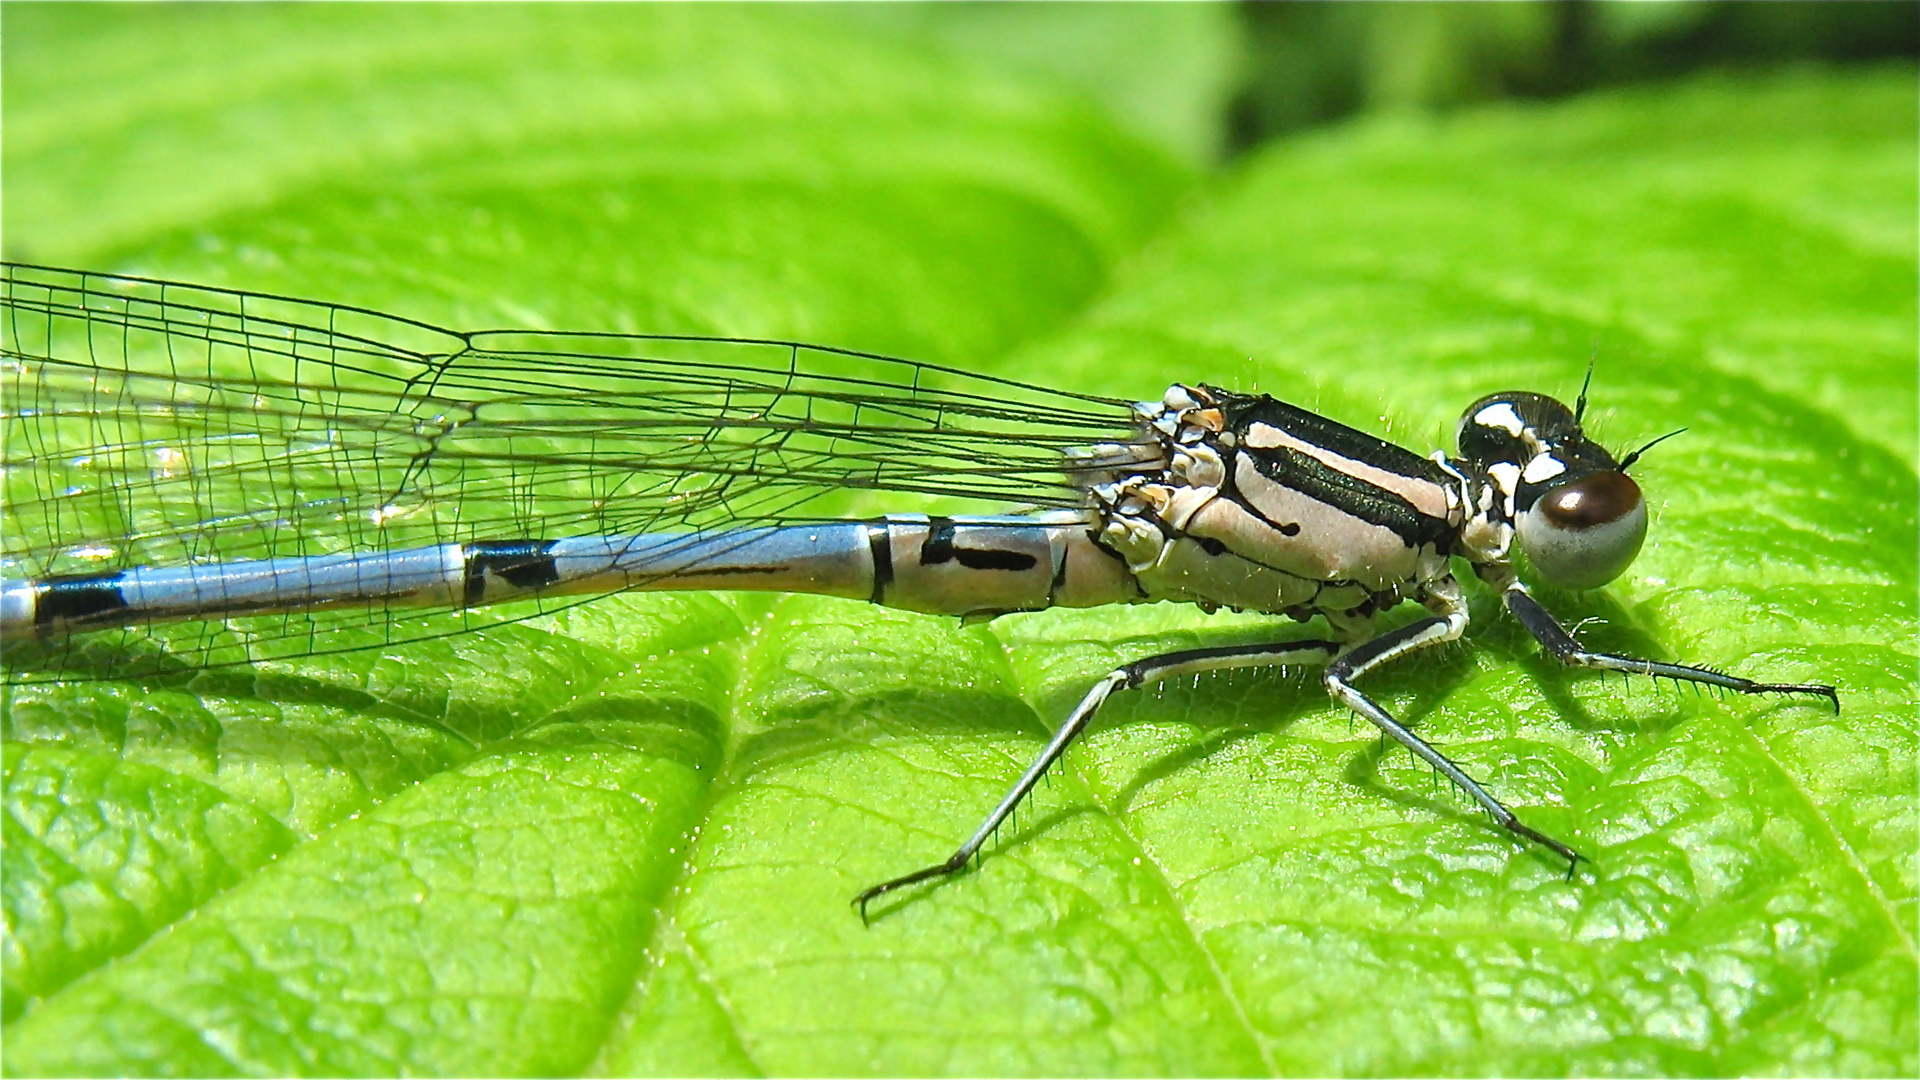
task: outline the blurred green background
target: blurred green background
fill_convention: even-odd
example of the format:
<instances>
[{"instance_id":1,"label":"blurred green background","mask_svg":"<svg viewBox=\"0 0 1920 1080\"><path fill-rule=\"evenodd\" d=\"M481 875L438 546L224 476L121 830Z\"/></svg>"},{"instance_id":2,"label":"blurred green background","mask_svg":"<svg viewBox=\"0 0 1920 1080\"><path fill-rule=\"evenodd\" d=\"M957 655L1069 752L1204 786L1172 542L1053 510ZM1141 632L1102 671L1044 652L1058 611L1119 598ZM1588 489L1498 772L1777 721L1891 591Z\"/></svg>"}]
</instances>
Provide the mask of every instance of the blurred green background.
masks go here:
<instances>
[{"instance_id":1,"label":"blurred green background","mask_svg":"<svg viewBox=\"0 0 1920 1080\"><path fill-rule=\"evenodd\" d=\"M1550 100L1592 90L1675 78L1705 71L1740 72L1811 63L1841 66L1920 56L1920 8L1897 0L1762 3L1724 0L1636 3L1536 0L1491 4L1416 2L1388 6L1304 0L1224 6L1206 34L1169 34L1139 13L1098 13L1099 4L859 4L851 16L934 39L950 48L1047 73L1092 88L1112 106L1199 161L1235 156L1274 137L1364 113L1401 110L1438 111L1504 99ZM1208 52L1212 79L1173 93L1155 84L1150 65L1188 65ZM1111 24L1089 32L1089 23L1103 19Z\"/></svg>"},{"instance_id":2,"label":"blurred green background","mask_svg":"<svg viewBox=\"0 0 1920 1080\"><path fill-rule=\"evenodd\" d=\"M1278 136L1367 114L1436 113L1502 100L1549 101L1599 89L1669 81L1706 72L1737 74L1816 65L1837 69L1920 56L1920 7L1900 0L1759 3L1727 0L1633 3L1532 0L1494 4L1412 2L1388 6L1304 0L1290 3L1163 5L1084 3L896 3L803 5L810 15L1074 88L1193 167L1216 167ZM171 68L184 75L203 65L201 78L176 83L176 94L246 57L215 54L217 36L195 46L191 5L125 22L126 15L50 14L27 2L3 5L18 29L0 48L16 72L9 82L24 99L8 107L9 125L47 110L38 94L41 20L75 30L97 22L99 35L83 69L63 74L120 83ZM54 134L28 126L5 146L18 190L8 193L6 250L10 258L61 258L74 245L43 234L52 223L36 189L37 169L16 168ZM119 181L143 186L175 178L118 172ZM216 141L245 143L247 131L231 126Z\"/></svg>"},{"instance_id":3,"label":"blurred green background","mask_svg":"<svg viewBox=\"0 0 1920 1080\"><path fill-rule=\"evenodd\" d=\"M1402 109L1442 109L1505 98L1548 100L1602 88L1670 79L1706 70L1747 71L1814 62L1841 65L1912 56L1920 51L1920 13L1914 5L1895 2L1794 3L1708 2L1591 3L1566 0L1552 3L1371 5L1309 2L1244 5L1239 9L1249 63L1232 111L1230 147L1248 147L1274 135L1360 112Z\"/></svg>"}]
</instances>

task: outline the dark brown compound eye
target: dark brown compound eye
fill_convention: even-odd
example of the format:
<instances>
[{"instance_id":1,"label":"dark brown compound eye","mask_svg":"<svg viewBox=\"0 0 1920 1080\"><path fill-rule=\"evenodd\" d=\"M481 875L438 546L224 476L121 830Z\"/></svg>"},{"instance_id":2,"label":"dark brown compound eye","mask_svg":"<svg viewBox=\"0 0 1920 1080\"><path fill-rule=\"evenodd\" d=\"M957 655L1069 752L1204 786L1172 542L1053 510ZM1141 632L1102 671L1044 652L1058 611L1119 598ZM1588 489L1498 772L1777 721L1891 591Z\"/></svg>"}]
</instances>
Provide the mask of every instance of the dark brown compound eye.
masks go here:
<instances>
[{"instance_id":1,"label":"dark brown compound eye","mask_svg":"<svg viewBox=\"0 0 1920 1080\"><path fill-rule=\"evenodd\" d=\"M1558 486L1541 496L1535 508L1554 528L1583 531L1615 523L1643 506L1643 494L1634 480L1622 472L1597 472Z\"/></svg>"},{"instance_id":2,"label":"dark brown compound eye","mask_svg":"<svg viewBox=\"0 0 1920 1080\"><path fill-rule=\"evenodd\" d=\"M1544 493L1516 519L1517 542L1536 571L1546 580L1567 588L1588 589L1607 584L1628 567L1642 546L1647 526L1645 503L1637 483L1623 473L1608 471L1588 474L1556 486Z\"/></svg>"}]
</instances>

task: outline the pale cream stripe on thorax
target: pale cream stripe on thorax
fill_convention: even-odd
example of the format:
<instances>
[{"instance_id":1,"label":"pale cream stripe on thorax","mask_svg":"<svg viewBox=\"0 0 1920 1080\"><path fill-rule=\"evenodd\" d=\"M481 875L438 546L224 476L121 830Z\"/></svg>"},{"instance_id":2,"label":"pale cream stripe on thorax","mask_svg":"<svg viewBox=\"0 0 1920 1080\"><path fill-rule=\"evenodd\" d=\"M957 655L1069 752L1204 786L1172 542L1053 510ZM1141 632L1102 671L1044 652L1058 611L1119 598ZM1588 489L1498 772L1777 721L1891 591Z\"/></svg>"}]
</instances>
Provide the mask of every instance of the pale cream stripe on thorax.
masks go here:
<instances>
[{"instance_id":1,"label":"pale cream stripe on thorax","mask_svg":"<svg viewBox=\"0 0 1920 1080\"><path fill-rule=\"evenodd\" d=\"M1257 422L1245 432L1245 445L1257 448L1283 447L1302 453L1334 469L1399 495L1421 513L1442 520L1452 520L1445 487L1427 479L1406 476L1347 457L1321 446L1304 441L1273 425Z\"/></svg>"}]
</instances>

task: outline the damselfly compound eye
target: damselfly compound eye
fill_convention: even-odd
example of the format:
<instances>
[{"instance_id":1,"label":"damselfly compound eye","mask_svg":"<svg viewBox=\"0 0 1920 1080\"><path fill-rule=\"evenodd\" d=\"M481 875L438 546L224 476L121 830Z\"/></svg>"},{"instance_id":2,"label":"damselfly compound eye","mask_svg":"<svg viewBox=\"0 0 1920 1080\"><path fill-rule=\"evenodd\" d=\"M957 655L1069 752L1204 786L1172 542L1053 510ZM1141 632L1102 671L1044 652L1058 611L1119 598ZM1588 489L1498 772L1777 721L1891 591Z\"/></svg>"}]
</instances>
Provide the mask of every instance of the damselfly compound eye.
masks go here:
<instances>
[{"instance_id":1,"label":"damselfly compound eye","mask_svg":"<svg viewBox=\"0 0 1920 1080\"><path fill-rule=\"evenodd\" d=\"M1570 589L1595 589L1613 580L1628 567L1641 549L1647 526L1645 502L1637 483L1623 472L1605 471L1588 474L1552 487L1516 518L1518 542L1539 575L1553 583Z\"/></svg>"}]
</instances>

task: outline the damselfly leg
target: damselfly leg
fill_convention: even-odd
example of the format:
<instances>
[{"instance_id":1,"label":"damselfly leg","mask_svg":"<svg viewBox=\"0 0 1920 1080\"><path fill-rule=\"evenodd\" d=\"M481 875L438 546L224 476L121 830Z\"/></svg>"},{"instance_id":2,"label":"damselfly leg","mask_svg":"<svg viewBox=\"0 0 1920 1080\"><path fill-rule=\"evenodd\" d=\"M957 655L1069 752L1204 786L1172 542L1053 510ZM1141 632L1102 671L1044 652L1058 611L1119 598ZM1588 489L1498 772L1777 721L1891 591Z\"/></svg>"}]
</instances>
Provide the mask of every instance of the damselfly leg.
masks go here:
<instances>
[{"instance_id":1,"label":"damselfly leg","mask_svg":"<svg viewBox=\"0 0 1920 1080\"><path fill-rule=\"evenodd\" d=\"M1306 641L1193 649L1151 656L1119 667L1100 679L1075 707L1024 774L969 839L946 860L863 890L853 901L865 922L871 900L907 886L962 871L1087 726L1114 691L1139 689L1175 677L1229 669L1285 666L1289 664L1324 665L1339 652L1339 644L1327 640Z\"/></svg>"},{"instance_id":2,"label":"damselfly leg","mask_svg":"<svg viewBox=\"0 0 1920 1080\"><path fill-rule=\"evenodd\" d=\"M1497 825L1566 859L1569 880L1585 857L1568 845L1529 826L1459 766L1356 687L1353 680L1389 662L1430 646L1456 641L1467 627L1466 606L1453 589L1438 589L1440 612L1380 635L1342 652L1338 643L1322 640L1190 650L1149 657L1117 669L1096 683L1054 735L1031 766L965 844L944 861L866 889L853 899L865 921L871 901L903 887L962 872L1087 725L1115 690L1138 689L1172 677L1233 668L1284 666L1288 664L1325 664L1323 680L1329 694L1438 771L1491 815ZM1725 688L1744 694L1804 694L1827 698L1838 711L1837 690L1827 685L1758 682L1701 668L1583 650L1557 620L1515 581L1502 595L1517 620L1557 659L1569 666L1647 675Z\"/></svg>"},{"instance_id":3,"label":"damselfly leg","mask_svg":"<svg viewBox=\"0 0 1920 1080\"><path fill-rule=\"evenodd\" d=\"M1555 658L1568 666L1643 675L1717 687L1748 695L1772 693L1812 695L1826 699L1839 712L1838 690L1829 685L1761 682L1697 667L1587 651L1581 648L1569 632L1519 584L1506 588L1503 595L1506 606L1515 617Z\"/></svg>"}]
</instances>

